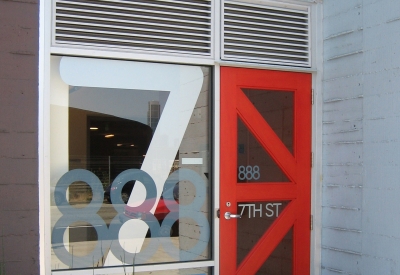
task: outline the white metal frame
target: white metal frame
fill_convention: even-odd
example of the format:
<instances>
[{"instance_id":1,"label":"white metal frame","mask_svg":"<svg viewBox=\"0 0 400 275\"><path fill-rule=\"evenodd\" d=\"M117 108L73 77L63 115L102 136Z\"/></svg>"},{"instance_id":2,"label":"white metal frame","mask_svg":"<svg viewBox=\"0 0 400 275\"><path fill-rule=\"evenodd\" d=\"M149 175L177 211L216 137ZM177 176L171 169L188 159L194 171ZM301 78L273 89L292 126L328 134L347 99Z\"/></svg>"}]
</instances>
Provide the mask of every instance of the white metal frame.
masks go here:
<instances>
[{"instance_id":1,"label":"white metal frame","mask_svg":"<svg viewBox=\"0 0 400 275\"><path fill-rule=\"evenodd\" d=\"M322 157L322 48L323 44L322 35L322 0L268 0L283 3L311 6L311 12L311 53L312 59L311 68L297 68L285 66L274 66L249 62L229 62L220 60L221 54L221 12L222 0L215 0L213 4L213 35L212 58L202 58L143 53L116 52L73 48L52 47L52 1L40 0L39 57L39 111L38 120L39 126L38 133L39 145L38 149L39 161L38 171L39 175L39 215L40 237L40 275L52 274L50 260L51 252L50 209L50 199L49 172L50 162L49 158L50 108L50 55L83 56L87 57L130 60L214 66L214 78L213 83L214 127L213 131L214 145L214 191L213 260L209 261L153 265L136 267L134 271L143 271L167 269L188 268L209 266L214 267L214 274L219 274L219 220L216 216L216 212L219 208L219 152L220 148L219 144L220 132L219 126L220 98L220 66L228 66L313 73L313 88L315 92L315 98L312 110L312 149L314 153L314 166L312 170L312 213L314 217L314 228L311 234L311 274L321 274L321 229ZM69 274L78 275L93 274L93 270L66 271L53 272L53 274ZM123 272L123 268L107 268L107 272L110 274ZM94 274L104 274L105 269L97 269Z\"/></svg>"},{"instance_id":2,"label":"white metal frame","mask_svg":"<svg viewBox=\"0 0 400 275\"><path fill-rule=\"evenodd\" d=\"M38 73L39 77L38 82L39 95L38 106L38 161L39 165L38 169L39 191L39 231L40 263L40 275L51 274L51 267L50 263L47 259L51 259L51 252L50 213L50 188L49 184L50 180L49 167L50 167L49 154L49 130L50 100L49 96L50 86L50 61L51 29L51 6L48 0L40 0L39 5L40 9L39 14L39 64Z\"/></svg>"},{"instance_id":3,"label":"white metal frame","mask_svg":"<svg viewBox=\"0 0 400 275\"><path fill-rule=\"evenodd\" d=\"M151 265L135 266L135 272L157 271L172 270L185 269L205 267L213 267L215 261L203 261L199 262L188 262L164 264ZM108 267L91 270L83 269L85 270L74 270L54 271L50 274L61 275L91 275L120 274L129 273L133 272L132 266L127 266L123 267Z\"/></svg>"},{"instance_id":4,"label":"white metal frame","mask_svg":"<svg viewBox=\"0 0 400 275\"><path fill-rule=\"evenodd\" d=\"M321 274L321 240L322 218L322 134L322 117L323 113L322 106L323 100L322 95L323 89L322 85L323 67L323 29L322 24L323 16L322 1L318 0L315 3L312 7L312 17L311 28L312 40L311 45L313 48L311 52L313 57L312 63L312 67L317 68L317 71L313 72L312 85L313 85L314 103L312 107L312 142L313 160L312 175L311 206L311 210L313 217L313 230L311 234L311 274Z\"/></svg>"}]
</instances>

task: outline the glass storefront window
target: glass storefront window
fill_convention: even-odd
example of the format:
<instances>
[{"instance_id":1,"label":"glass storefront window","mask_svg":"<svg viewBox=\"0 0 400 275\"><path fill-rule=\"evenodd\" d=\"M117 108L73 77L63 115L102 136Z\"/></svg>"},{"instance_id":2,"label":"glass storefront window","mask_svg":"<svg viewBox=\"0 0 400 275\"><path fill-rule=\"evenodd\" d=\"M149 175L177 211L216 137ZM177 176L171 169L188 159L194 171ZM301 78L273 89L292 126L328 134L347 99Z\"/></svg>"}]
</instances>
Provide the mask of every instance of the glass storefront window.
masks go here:
<instances>
[{"instance_id":1,"label":"glass storefront window","mask_svg":"<svg viewBox=\"0 0 400 275\"><path fill-rule=\"evenodd\" d=\"M52 57L51 102L50 132L51 138L50 168L51 190L52 270L95 268L130 265L211 260L211 244L210 231L211 227L210 122L210 68L205 67L67 57Z\"/></svg>"}]
</instances>

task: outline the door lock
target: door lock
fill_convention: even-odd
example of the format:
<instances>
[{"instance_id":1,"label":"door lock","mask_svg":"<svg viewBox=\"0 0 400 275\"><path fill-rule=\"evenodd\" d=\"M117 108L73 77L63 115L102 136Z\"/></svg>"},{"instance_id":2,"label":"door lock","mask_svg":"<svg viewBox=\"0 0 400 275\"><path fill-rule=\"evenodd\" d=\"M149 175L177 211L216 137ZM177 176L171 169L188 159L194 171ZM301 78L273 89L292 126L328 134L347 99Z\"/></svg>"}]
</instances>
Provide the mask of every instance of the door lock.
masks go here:
<instances>
[{"instance_id":1,"label":"door lock","mask_svg":"<svg viewBox=\"0 0 400 275\"><path fill-rule=\"evenodd\" d=\"M226 220L227 219L228 220L232 218L241 218L241 215L239 214L232 214L229 212L225 212L224 216Z\"/></svg>"}]
</instances>

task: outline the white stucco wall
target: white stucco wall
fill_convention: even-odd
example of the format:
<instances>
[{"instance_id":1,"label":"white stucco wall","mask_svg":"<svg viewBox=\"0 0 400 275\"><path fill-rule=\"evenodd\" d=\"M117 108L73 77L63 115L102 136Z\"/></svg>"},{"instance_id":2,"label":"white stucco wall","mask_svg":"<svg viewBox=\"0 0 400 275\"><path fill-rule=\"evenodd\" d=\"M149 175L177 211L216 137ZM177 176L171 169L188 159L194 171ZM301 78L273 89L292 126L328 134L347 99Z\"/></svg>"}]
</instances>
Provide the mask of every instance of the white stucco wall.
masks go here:
<instances>
[{"instance_id":1,"label":"white stucco wall","mask_svg":"<svg viewBox=\"0 0 400 275\"><path fill-rule=\"evenodd\" d=\"M324 0L324 32L323 125L323 191L322 244L322 274L400 274L400 136L400 0Z\"/></svg>"}]
</instances>

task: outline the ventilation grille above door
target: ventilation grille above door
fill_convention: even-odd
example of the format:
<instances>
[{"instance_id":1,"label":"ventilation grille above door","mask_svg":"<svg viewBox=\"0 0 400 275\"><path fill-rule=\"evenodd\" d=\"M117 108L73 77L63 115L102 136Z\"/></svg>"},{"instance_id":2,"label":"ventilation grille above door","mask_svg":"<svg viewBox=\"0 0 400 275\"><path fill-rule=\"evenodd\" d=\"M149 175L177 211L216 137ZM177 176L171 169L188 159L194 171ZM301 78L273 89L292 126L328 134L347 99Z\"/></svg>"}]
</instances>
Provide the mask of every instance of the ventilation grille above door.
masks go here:
<instances>
[{"instance_id":1,"label":"ventilation grille above door","mask_svg":"<svg viewBox=\"0 0 400 275\"><path fill-rule=\"evenodd\" d=\"M309 8L301 6L294 8L280 7L225 0L223 11L223 28L222 59L228 60L245 61L253 61L278 65L310 67L310 42L309 29L310 15Z\"/></svg>"},{"instance_id":2,"label":"ventilation grille above door","mask_svg":"<svg viewBox=\"0 0 400 275\"><path fill-rule=\"evenodd\" d=\"M146 51L158 51L194 55L211 56L211 19L212 9L211 0L54 0L54 12L55 16L53 28L53 45L57 46L90 47Z\"/></svg>"}]
</instances>

